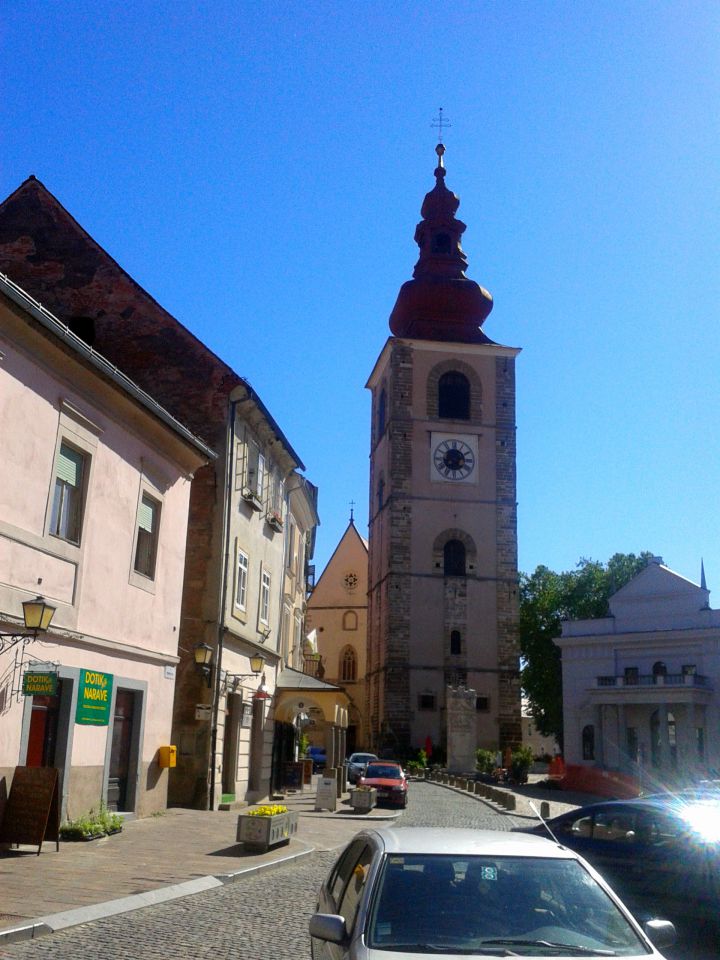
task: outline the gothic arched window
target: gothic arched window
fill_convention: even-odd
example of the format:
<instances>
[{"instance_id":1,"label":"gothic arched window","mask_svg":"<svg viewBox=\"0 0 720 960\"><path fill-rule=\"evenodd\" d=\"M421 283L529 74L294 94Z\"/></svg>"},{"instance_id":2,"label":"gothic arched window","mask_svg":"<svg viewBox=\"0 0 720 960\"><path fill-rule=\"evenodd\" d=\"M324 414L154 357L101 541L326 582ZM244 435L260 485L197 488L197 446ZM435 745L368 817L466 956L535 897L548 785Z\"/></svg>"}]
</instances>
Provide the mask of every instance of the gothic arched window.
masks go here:
<instances>
[{"instance_id":1,"label":"gothic arched window","mask_svg":"<svg viewBox=\"0 0 720 960\"><path fill-rule=\"evenodd\" d=\"M465 546L460 540L454 539L450 539L445 544L443 549L444 571L444 576L466 576L466 551Z\"/></svg>"},{"instance_id":2,"label":"gothic arched window","mask_svg":"<svg viewBox=\"0 0 720 960\"><path fill-rule=\"evenodd\" d=\"M343 651L341 655L340 666L340 676L341 682L355 682L357 675L357 660L354 648L347 646Z\"/></svg>"},{"instance_id":3,"label":"gothic arched window","mask_svg":"<svg viewBox=\"0 0 720 960\"><path fill-rule=\"evenodd\" d=\"M457 371L449 371L441 376L438 383L438 417L456 420L470 420L470 384L468 378L463 374Z\"/></svg>"},{"instance_id":4,"label":"gothic arched window","mask_svg":"<svg viewBox=\"0 0 720 960\"><path fill-rule=\"evenodd\" d=\"M461 655L461 635L459 630L452 630L450 636L450 651L451 655Z\"/></svg>"}]
</instances>

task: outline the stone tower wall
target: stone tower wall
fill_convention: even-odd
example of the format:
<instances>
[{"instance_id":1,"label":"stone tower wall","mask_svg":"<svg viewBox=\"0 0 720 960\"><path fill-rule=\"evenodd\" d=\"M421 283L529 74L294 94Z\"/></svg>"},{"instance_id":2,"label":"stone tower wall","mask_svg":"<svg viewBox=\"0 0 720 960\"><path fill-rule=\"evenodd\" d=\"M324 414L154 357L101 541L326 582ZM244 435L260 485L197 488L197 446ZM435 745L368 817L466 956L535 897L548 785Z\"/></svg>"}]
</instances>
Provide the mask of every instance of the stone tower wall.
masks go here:
<instances>
[{"instance_id":1,"label":"stone tower wall","mask_svg":"<svg viewBox=\"0 0 720 960\"><path fill-rule=\"evenodd\" d=\"M520 745L522 740L520 700L519 655L519 606L517 564L516 446L515 407L515 363L513 358L496 358L496 419L497 573L497 630L499 681L499 736L501 748Z\"/></svg>"}]
</instances>

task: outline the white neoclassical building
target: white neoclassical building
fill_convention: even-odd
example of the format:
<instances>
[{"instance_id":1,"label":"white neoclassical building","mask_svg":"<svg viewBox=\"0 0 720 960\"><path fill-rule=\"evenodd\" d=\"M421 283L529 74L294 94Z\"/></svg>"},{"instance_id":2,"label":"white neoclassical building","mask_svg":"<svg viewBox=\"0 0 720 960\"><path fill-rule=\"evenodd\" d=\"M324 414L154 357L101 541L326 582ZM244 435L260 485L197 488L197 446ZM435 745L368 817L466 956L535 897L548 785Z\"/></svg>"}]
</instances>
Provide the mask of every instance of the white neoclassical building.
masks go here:
<instances>
[{"instance_id":1,"label":"white neoclassical building","mask_svg":"<svg viewBox=\"0 0 720 960\"><path fill-rule=\"evenodd\" d=\"M658 556L610 599L608 617L563 622L561 637L555 641L562 651L563 701L565 758L568 763L626 774L638 780L644 790L717 776L720 769L720 698L717 687L720 676L720 610L711 610L704 575L700 586L669 569Z\"/></svg>"}]
</instances>

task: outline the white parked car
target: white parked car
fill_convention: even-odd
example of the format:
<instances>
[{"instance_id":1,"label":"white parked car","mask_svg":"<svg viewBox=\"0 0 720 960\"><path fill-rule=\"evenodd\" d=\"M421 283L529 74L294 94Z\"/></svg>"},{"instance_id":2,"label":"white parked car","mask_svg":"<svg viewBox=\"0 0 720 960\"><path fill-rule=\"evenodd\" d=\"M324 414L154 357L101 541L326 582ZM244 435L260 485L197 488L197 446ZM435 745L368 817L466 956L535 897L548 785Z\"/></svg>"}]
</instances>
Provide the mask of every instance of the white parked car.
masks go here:
<instances>
[{"instance_id":1,"label":"white parked car","mask_svg":"<svg viewBox=\"0 0 720 960\"><path fill-rule=\"evenodd\" d=\"M364 771L367 764L378 759L375 754L366 752L357 752L350 755L346 761L347 771L347 778L349 783L355 784Z\"/></svg>"},{"instance_id":2,"label":"white parked car","mask_svg":"<svg viewBox=\"0 0 720 960\"><path fill-rule=\"evenodd\" d=\"M318 908L309 925L314 960L405 960L430 956L449 958L462 956L531 957L540 960L586 957L662 958L657 948L670 945L676 937L672 923L653 919L640 926L595 870L577 854L546 839L507 832L460 829L379 828L361 831L341 854L319 892Z\"/></svg>"}]
</instances>

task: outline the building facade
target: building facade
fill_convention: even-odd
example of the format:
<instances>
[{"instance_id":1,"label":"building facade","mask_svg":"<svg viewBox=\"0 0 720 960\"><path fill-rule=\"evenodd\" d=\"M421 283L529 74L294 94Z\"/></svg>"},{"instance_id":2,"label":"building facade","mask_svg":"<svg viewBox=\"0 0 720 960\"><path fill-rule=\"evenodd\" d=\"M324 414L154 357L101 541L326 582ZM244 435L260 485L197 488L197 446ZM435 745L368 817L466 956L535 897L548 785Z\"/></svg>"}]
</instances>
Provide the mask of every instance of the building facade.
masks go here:
<instances>
[{"instance_id":1,"label":"building facade","mask_svg":"<svg viewBox=\"0 0 720 960\"><path fill-rule=\"evenodd\" d=\"M214 458L213 452L22 289L0 275L0 432L3 438L3 478L0 499L0 633L16 635L0 637L0 784L5 798L16 766L57 768L61 818L78 817L105 803L110 810L144 816L166 808L169 770L159 749L170 744L190 491L193 474ZM21 604L40 593L55 610L49 630L36 638L22 637Z\"/></svg>"},{"instance_id":2,"label":"building facade","mask_svg":"<svg viewBox=\"0 0 720 960\"><path fill-rule=\"evenodd\" d=\"M191 487L181 616L175 640L177 655L174 731L179 759L170 779L169 800L172 804L217 808L225 796L240 801L260 799L269 793L274 735L273 700L276 680L284 665L281 641L289 478L304 469L300 458L252 386L145 292L77 222L39 181L31 177L0 205L0 269L43 303L88 345L99 351L218 453L218 459L195 472ZM255 674L250 658L263 656L262 672ZM236 600L245 582L246 610ZM197 655L207 656L209 662L198 668ZM229 676L231 700L225 695Z\"/></svg>"},{"instance_id":3,"label":"building facade","mask_svg":"<svg viewBox=\"0 0 720 960\"><path fill-rule=\"evenodd\" d=\"M697 585L666 567L660 558L656 558L610 599L608 617L563 622L561 637L555 641L562 651L564 754L568 764L613 771L629 776L647 792L708 777L717 778L720 771L720 740L716 734L720 723L720 611L711 609L706 584Z\"/></svg>"},{"instance_id":4,"label":"building facade","mask_svg":"<svg viewBox=\"0 0 720 960\"><path fill-rule=\"evenodd\" d=\"M450 686L476 690L476 745L499 749L521 743L520 712L516 503L515 360L519 349L496 344L480 328L492 307L492 297L464 273L467 261L459 241L465 225L455 217L459 201L445 186L444 147L439 144L435 186L425 198L415 236L420 252L412 280L403 285L390 318L391 332L367 384L372 393L369 552L367 710L372 748L387 753L408 754L429 742L443 750L446 742L446 689Z\"/></svg>"},{"instance_id":5,"label":"building facade","mask_svg":"<svg viewBox=\"0 0 720 960\"><path fill-rule=\"evenodd\" d=\"M306 627L316 638L315 644L324 679L343 688L349 699L349 711L346 744L347 754L368 748L369 732L366 712L367 638L367 597L368 543L359 535L352 518L308 600Z\"/></svg>"}]
</instances>

